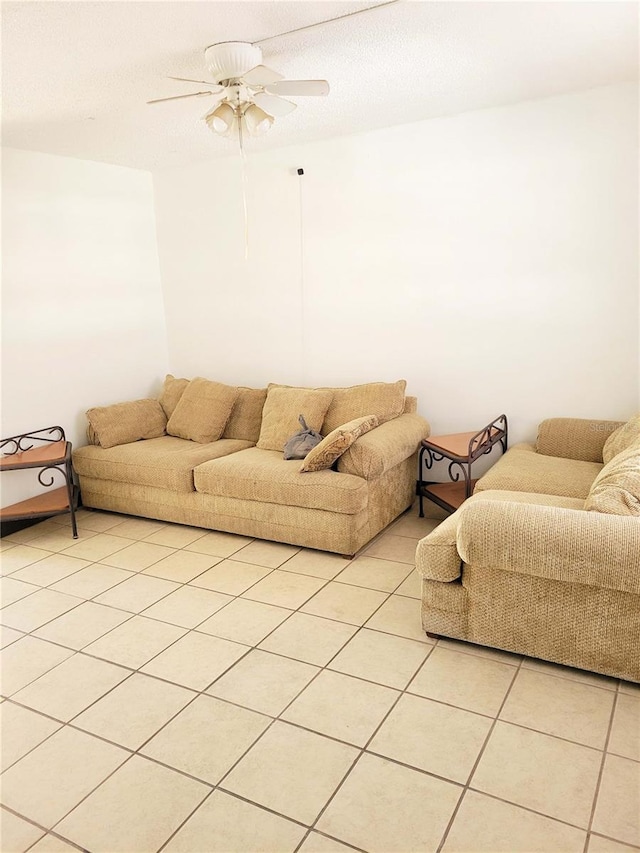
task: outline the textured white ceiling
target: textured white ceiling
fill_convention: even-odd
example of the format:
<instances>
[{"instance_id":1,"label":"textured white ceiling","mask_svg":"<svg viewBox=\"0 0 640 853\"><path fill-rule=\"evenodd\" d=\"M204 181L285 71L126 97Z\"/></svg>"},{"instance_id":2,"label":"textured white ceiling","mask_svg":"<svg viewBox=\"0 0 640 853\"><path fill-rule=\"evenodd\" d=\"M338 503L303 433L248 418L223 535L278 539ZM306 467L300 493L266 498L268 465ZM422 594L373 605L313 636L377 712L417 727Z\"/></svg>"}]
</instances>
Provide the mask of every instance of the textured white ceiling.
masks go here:
<instances>
[{"instance_id":1,"label":"textured white ceiling","mask_svg":"<svg viewBox=\"0 0 640 853\"><path fill-rule=\"evenodd\" d=\"M147 100L199 89L166 79L167 75L201 78L206 72L202 50L211 43L229 40L261 42L265 64L292 78L327 78L332 88L328 98L297 98L298 110L277 122L266 137L250 142L254 151L634 79L638 76L638 4L634 2L471 2L410 0L381 4L369 11L350 15L377 2L281 2L200 2L129 2L125 0L57 2L4 2L2 3L3 145L147 169L170 167L230 154L235 143L215 137L200 119L207 110L207 97L147 106ZM288 31L347 14L314 28Z\"/></svg>"}]
</instances>

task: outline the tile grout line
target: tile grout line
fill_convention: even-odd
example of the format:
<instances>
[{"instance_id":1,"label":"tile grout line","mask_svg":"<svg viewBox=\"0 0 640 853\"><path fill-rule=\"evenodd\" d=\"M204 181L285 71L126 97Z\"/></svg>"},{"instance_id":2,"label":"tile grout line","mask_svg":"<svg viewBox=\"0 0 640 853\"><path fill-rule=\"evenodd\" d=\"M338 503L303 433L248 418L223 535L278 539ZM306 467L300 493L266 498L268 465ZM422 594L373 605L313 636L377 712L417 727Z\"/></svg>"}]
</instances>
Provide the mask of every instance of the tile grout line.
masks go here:
<instances>
[{"instance_id":1,"label":"tile grout line","mask_svg":"<svg viewBox=\"0 0 640 853\"><path fill-rule=\"evenodd\" d=\"M617 845L624 847L628 847L631 851L640 850L640 844L632 843L628 841L623 841L610 836L605 835L599 832L589 832L589 840L593 837L601 839L605 839L609 841L613 841ZM627 853L624 850L623 853Z\"/></svg>"},{"instance_id":2,"label":"tile grout line","mask_svg":"<svg viewBox=\"0 0 640 853\"><path fill-rule=\"evenodd\" d=\"M320 667L316 664L309 664L308 662L298 661L312 666L316 666L318 670L310 681L303 685L300 689L285 705L280 711L277 716L273 717L264 730L238 757L228 769L221 777L215 785L213 790L218 790L227 795L233 796L256 807L267 810L271 813L288 820L292 820L307 829L307 825L298 821L290 816L278 812L265 805L246 798L228 789L222 787L225 779L229 776L245 757L259 742L275 724L277 722L292 725L298 728L304 728L293 723L281 719L281 716L302 694L319 676L326 669L328 665L342 650L347 643L357 635L364 625L360 625L354 634L340 646L338 650L332 655L324 666ZM311 598L327 586L331 579L327 579L325 583L319 590L303 602L287 617L280 624L276 626L258 642L261 643L288 621L296 613L300 612L300 608L304 606ZM229 671L230 668L220 675L204 689L203 694L217 699L247 710L251 710L255 713L261 713L265 716L270 716L238 704L221 699L205 692L208 690ZM274 654L279 657L286 657L283 655L258 648L258 644L251 647L249 651L261 651L267 654ZM185 820L165 842L160 849L162 850L177 833L186 824ZM326 737L332 741L338 740L311 730L304 729L317 736ZM356 757L347 771L347 776L351 771L357 758ZM302 844L306 838L309 830L307 830L300 843ZM354 746L341 741L336 741L350 747ZM384 604L387 598L377 607L375 612ZM309 615L313 616L313 614L304 614ZM294 658L291 660L299 660Z\"/></svg>"},{"instance_id":3,"label":"tile grout line","mask_svg":"<svg viewBox=\"0 0 640 853\"><path fill-rule=\"evenodd\" d=\"M352 763L329 798L316 816L304 838L301 843L302 845L312 831L316 830L318 822L327 810L353 770L367 750L368 747L404 695L408 686L422 668L433 652L437 645L433 643L425 658L413 674L408 680L404 688L398 691L396 698L366 741L363 747L356 747L359 751L357 755ZM339 653L338 651L326 664L322 671L324 671ZM363 624L354 637L364 628Z\"/></svg>"},{"instance_id":4,"label":"tile grout line","mask_svg":"<svg viewBox=\"0 0 640 853\"><path fill-rule=\"evenodd\" d=\"M79 806L101 786L127 763L135 756L133 755L139 755L138 750L140 749L153 737L157 734L167 725L179 714L187 707L193 703L197 699L199 694L197 693L183 708L178 710L170 719L166 721L164 725L141 745L137 750L133 751L127 748L120 744L113 742L94 733L81 729L77 725L73 725L72 722L76 717L83 713L103 698L104 698L122 684L130 679L138 670L130 671L130 674L120 682L114 686L104 694L103 694L97 699L77 714L72 717L70 721L66 722L62 721L62 726L42 741L37 745L30 750L24 755L27 755L47 740L48 740L55 734L62 730L66 726L74 730L79 731L90 736L96 737L100 740L118 748L125 752L129 752L129 754L124 760L121 764L120 764L110 773L95 786L82 798L78 802L74 804L72 808L67 812L57 821L53 825L50 830L44 830L48 832L52 830L73 811ZM205 785L209 784L202 780L185 773L181 771L176 768L172 768L167 765L163 765L162 763L155 760L148 756L144 756L147 760L151 760L160 765L167 767L173 771L179 773L200 783ZM195 812L209 795L208 793L198 804L189 817ZM26 756L23 755L19 760L15 762L10 766L13 766ZM27 707L28 709L34 711L27 706L20 706L23 707ZM136 615L138 614L131 614L131 618ZM81 651L76 651L77 654L81 654ZM175 642L183 638L177 638ZM42 714L43 717L47 715ZM168 683L174 683L172 682L165 682ZM64 836L58 836L62 838ZM176 685L179 686L184 686L182 685ZM18 702L14 704L19 704ZM55 717L51 719L56 719ZM143 757L142 755L138 757ZM157 653L161 654L162 652ZM241 660L242 658L238 659ZM52 668L55 669L56 667ZM58 722L58 720L55 721ZM253 744L250 745L253 746Z\"/></svg>"},{"instance_id":5,"label":"tile grout line","mask_svg":"<svg viewBox=\"0 0 640 853\"><path fill-rule=\"evenodd\" d=\"M602 758L594 791L590 814L587 826L587 831L584 849L584 853L586 853L590 844L591 833L604 772L607 756L607 748L610 740L620 692L618 682L618 688L615 692L605 739Z\"/></svg>"},{"instance_id":6,"label":"tile grout line","mask_svg":"<svg viewBox=\"0 0 640 853\"><path fill-rule=\"evenodd\" d=\"M390 688L386 685L381 685L377 682L366 682L388 689L398 690L400 695L397 698L368 740L366 746L359 748L351 742L342 740L334 736L314 730L293 721L281 719L281 716L319 676L325 670L335 674L343 675L343 673L336 673L336 671L327 669L329 664L333 658L331 658L325 667L320 667L319 670L309 682L301 688L298 692L287 704L277 716L273 716L262 711L258 711L227 699L224 699L205 692L220 678L236 664L232 664L225 672L220 674L209 686L199 691L156 676L151 675L147 676L164 683L179 687L193 693L193 697L183 707L179 709L169 718L141 744L135 750L122 744L104 737L104 736L83 728L74 722L76 718L127 681L135 674L140 674L147 675L144 673L139 673L139 670L131 670L127 678L115 685L85 708L80 711L67 722L62 721L57 718L48 715L41 711L25 706L13 699L8 699L9 702L53 721L60 724L60 728L53 732L42 741L10 765L12 766L55 734L64 726L68 726L75 730L94 737L111 745L129 752L133 755L138 754L141 749L145 746L171 722L197 699L201 696L205 696L238 708L242 710L247 710L253 713L268 717L271 717L271 721L267 727L251 744L234 763L215 786L218 787L224 779L230 773L246 754L263 736L266 732L275 722L279 721L349 747L359 749L362 754L365 750L369 754L374 755L399 765L419 772L440 780L458 785L462 784L443 776L406 763L394 758L370 751L368 746L397 704L403 694L426 700L435 702L437 704L448 704L442 703L437 700L415 694L409 693L407 689L401 690L397 688ZM470 782L471 775L465 786L465 787L491 797L500 801L514 805L536 814L540 814L551 819L581 829L585 829L557 818L551 818L543 813L530 808L483 791L473 788ZM190 778L208 785L212 783L188 773L145 754L140 756L153 761ZM494 724L487 735L484 744L471 772L472 775L483 753L491 733L496 723L499 721L518 728L527 728L508 721L502 721L495 717ZM514 681L520 668L514 667L516 669L510 686L501 705L500 710L505 703ZM484 715L467 709L447 705L447 707L453 707L471 714L488 718L488 715ZM434 645L429 653L423 662L419 665L418 670L422 668L435 647ZM357 680L366 681L356 676L346 675L345 677L353 678ZM526 729L541 734L547 734L547 733L532 729ZM409 684L412 681L416 673L414 673L409 680ZM595 747L587 747L582 744L577 744L598 751ZM566 742L575 743L561 738L557 738ZM340 649L335 653L334 657L340 653ZM240 663L242 658L235 662ZM551 737L557 737L553 735L548 735ZM234 793L229 790L228 793Z\"/></svg>"},{"instance_id":7,"label":"tile grout line","mask_svg":"<svg viewBox=\"0 0 640 853\"><path fill-rule=\"evenodd\" d=\"M69 726L75 730L78 730L83 732L83 733L98 737L99 739L118 747L122 749L122 748L127 749L123 747L122 746L122 745L112 742L107 739L94 734L95 733L89 733L85 730L84 729L80 729L77 725L73 725L71 724L73 720L76 717L83 713L95 704L100 701L122 684L130 679L132 675L136 673L136 672L140 672L140 667L139 668L134 670L130 671L130 674L120 682L119 682L111 688L104 694L103 694L91 703L85 708L77 714L73 716L69 722L62 721L62 725L61 728L65 726L65 725ZM195 701L198 697L198 695L209 695L210 697L210 694L205 694L205 690L209 689L215 682L218 678L222 678L235 664L240 662L247 654L255 648L254 646L248 646L247 649L246 653L239 658L239 659L235 661L221 673L210 683L209 682L208 686L201 691L198 691L191 701L176 713L171 719L166 721L160 729L152 734L138 749L140 749L150 740L158 734L165 726L169 724L169 723L173 719L187 707ZM147 661L140 666L146 666L149 663L156 657L163 653L166 649L170 647L176 643L185 636L187 635L186 632L185 634L178 638L172 643L164 649L159 652ZM196 777L193 777L189 774L184 773L184 771L181 771L177 768L172 768L168 766L170 765L165 765L158 761L154 759L150 759L156 763L160 764L163 766L169 767L169 769L171 769L197 781L205 782L203 781L205 780L201 780ZM247 749L241 756L238 760L238 761L242 759L246 753L247 752L251 749L264 733L264 731ZM27 755L28 754L34 750L43 743L45 742L43 741L39 742L41 743L35 746L19 759L10 766L12 766ZM28 709L29 710L34 711L34 709L22 705L15 700L9 700L15 702L13 703L21 706L19 707L24 707ZM172 682L167 679L164 679L160 678L157 680L160 680L164 682L164 683L175 684L175 682ZM58 729L46 738L43 740L47 740L59 731L61 730L59 729ZM76 654L80 654L84 653L83 651L79 650L73 650ZM274 718L265 731L267 731L275 721L275 719ZM115 665L113 661L105 661L112 664L112 665L123 666L120 664L116 664ZM94 659L102 660L101 658L97 658L93 656L89 655L85 655L89 657L94 657ZM305 685L305 687L301 688L300 693L305 689L309 685ZM136 615L141 615L139 614L133 613L132 612L131 617L132 618ZM175 592L177 590L173 590L169 593L166 594L168 595L172 594L171 593L171 592ZM234 600L241 596L237 596L232 598L232 600ZM300 606L301 607L306 603L306 599ZM143 756L149 760L151 756ZM245 545L244 545L238 550L243 550L241 549L247 546ZM182 586L186 586L188 584L184 583L180 585ZM57 668L60 664L57 665L51 669L53 669ZM46 717L49 718L48 715L42 714L41 715ZM137 750L131 753L133 754L137 754ZM271 568L271 572L269 574L276 570ZM109 631L105 633L110 633L110 631L116 629L114 628ZM57 718L51 718L58 722ZM219 609L221 610L228 605L224 605L224 607ZM125 580L129 580L127 579L129 578L125 579L121 582L122 584ZM95 788L89 793L93 793L95 789ZM325 585L326 587L326 582L321 588L322 589ZM39 679L34 679L30 684L34 681ZM180 686L184 687L184 685L178 685L176 686ZM298 611L293 611L291 615L293 615L293 612L297 612ZM287 621L288 617L283 621ZM140 673L146 675L148 674L146 673ZM126 759L125 763L130 759ZM141 572L136 572L137 575ZM269 575L264 576L268 578ZM189 631L187 628L187 633L189 633ZM46 671L50 673L51 670ZM219 700L218 698L218 701L225 701L223 700ZM42 713L37 711L36 711L36 713ZM227 602L227 604L231 603L232 602ZM129 669L128 667L124 667L124 668ZM105 779L104 778L103 782L107 780ZM256 581L257 584L260 581ZM48 673L46 673L41 674L44 675ZM75 805L79 805L81 803L79 803ZM52 642L50 641L44 641L47 642ZM64 648L68 648L63 646L62 646ZM19 690L23 689L25 688L19 688L21 689ZM181 549L176 549L179 550L183 550ZM131 621L129 620L124 620L127 621ZM101 636L106 636L106 634L104 635ZM210 635L205 635L208 636L212 636ZM237 706L240 707L244 707L242 706ZM246 544L250 544L252 543L248 543ZM62 614L60 615L64 615L66 614ZM155 621L159 621L161 620L157 620ZM120 624L124 624L126 623L122 623ZM38 627L42 627L44 626L40 626ZM272 630L276 630L275 628ZM37 630L39 629L35 629L33 630ZM58 645L56 644L54 643L54 645ZM67 660L69 659L71 658L67 658ZM40 677L42 676L38 676L38 678ZM25 687L27 686L29 685L25 685ZM186 689L190 689L192 688L188 688ZM214 697L212 698L216 698L218 697ZM226 704L230 704L232 703L228 703ZM252 709L248 709L246 710L250 710ZM204 784L208 784L210 783L206 783ZM204 571L208 571L208 568L207 570ZM118 583L116 586L119 585ZM202 621L206 621L206 618L205 620ZM63 663L64 661L60 662ZM102 784L102 782L100 783L99 784ZM260 579L261 580L265 578ZM95 787L99 787L99 785L98 786ZM291 555L294 556L296 555ZM328 580L327 583L329 582ZM312 597L314 596L309 596ZM74 609L76 608L71 608ZM113 608L116 609L118 608ZM127 611L122 611L125 612ZM55 617L58 618L60 617ZM50 620L53 621L55 620ZM49 623L44 623L47 624ZM167 623L170 624L172 623ZM198 623L201 624L203 623ZM120 626L115 626L118 627ZM232 641L227 641L230 642ZM89 645L91 644L86 644ZM15 691L18 692L20 691ZM8 769L10 768L5 768ZM115 768L118 769L120 768Z\"/></svg>"},{"instance_id":8,"label":"tile grout line","mask_svg":"<svg viewBox=\"0 0 640 853\"><path fill-rule=\"evenodd\" d=\"M320 667L313 677L307 684L303 685L293 698L289 700L276 717L274 717L266 728L258 737L237 759L221 778L217 783L216 788L229 794L233 794L233 792L221 787L228 776L232 773L235 768L244 758L247 754L266 734L273 726L277 722L281 722L289 725L293 724L281 719L281 716L300 696L319 676L322 672L326 670L328 665L342 650L347 643L357 635L364 626L360 625L351 637L343 643L333 655L332 655L324 666ZM294 614L300 612L300 608L304 606L312 597L326 587L332 580L328 579L319 590L307 599L295 610L279 625L274 628L264 637L258 642L262 643L266 639L280 627L286 623ZM219 679L223 677L224 673L215 679L205 690L209 690ZM258 649L256 644L251 650L255 650L273 654L262 649ZM388 600L388 595L376 609L374 613ZM347 772L347 776L351 770L355 762L356 758ZM312 733L318 736L328 737L317 732ZM259 804L249 800L247 801L264 808ZM317 666L317 664L309 664L313 666ZM330 620L334 622L340 620ZM335 740L333 737L328 739ZM324 617L315 617L319 619ZM304 614L309 615L313 616L313 614ZM350 743L346 745L352 746ZM291 819L286 815L287 819ZM210 696L213 694L206 694ZM344 743L342 741L337 742Z\"/></svg>"},{"instance_id":9,"label":"tile grout line","mask_svg":"<svg viewBox=\"0 0 640 853\"><path fill-rule=\"evenodd\" d=\"M519 673L522 667L522 658L513 675L512 678L478 754L464 784L462 792L451 815L437 848L436 853L441 853L442 849L453 826L477 768L479 765L491 737L498 723L499 716L503 709Z\"/></svg>"},{"instance_id":10,"label":"tile grout line","mask_svg":"<svg viewBox=\"0 0 640 853\"><path fill-rule=\"evenodd\" d=\"M88 603L94 603L120 612L129 614L129 619L125 620L119 624L124 624L132 618L136 616L142 616L144 610L148 609L157 603L170 595L175 592L180 588L188 584L183 582L184 583L174 582L179 584L175 589L171 590L149 605L140 611L126 611L119 607L116 607L94 600L99 596L114 589L119 586L130 580L135 576L140 575L145 571L145 569L139 570L129 570L124 571L131 571L131 577L125 578L115 584L111 587L104 591L96 594L89 599L85 598L81 598L67 593L60 593L64 595L68 595L79 599L79 604L72 607L67 611L54 617L46 622L34 628L27 632L23 632L23 636L31 636L35 639L37 639L45 642L49 642L64 648L71 648L55 641L42 638L37 636L35 632L40 630L58 619L62 617L81 606L81 604ZM109 629L104 633L95 638L80 649L71 649L77 653L83 651L88 646L105 636L112 631L116 629L119 625ZM106 565L108 564L103 564L96 561L83 568L89 568L94 565ZM175 625L175 623L171 623L156 619L153 621L163 622L161 623L165 624ZM221 610L232 602L230 601L224 605L219 609ZM208 619L209 617L205 617L198 625L198 626ZM50 587L40 587L38 591L40 591L43 589L47 589ZM185 631L194 630L196 629L192 629L186 628ZM118 567L106 566L109 568L120 568ZM34 593L30 593L26 598L30 597ZM210 569L205 569L203 573L209 570ZM176 554L179 550L183 549L176 549ZM7 625L6 627L11 628L12 626ZM214 611L213 615L219 611ZM214 566L208 568L215 568L215 563ZM153 617L144 617L149 618L153 619ZM14 628L12 630L20 630ZM183 626L175 626L178 627L185 627ZM82 571L82 569L78 571Z\"/></svg>"},{"instance_id":11,"label":"tile grout line","mask_svg":"<svg viewBox=\"0 0 640 853\"><path fill-rule=\"evenodd\" d=\"M543 735L546 737L596 752L601 753L605 750L580 741L572 740L566 737L549 732L509 720L502 718L497 720L504 725Z\"/></svg>"},{"instance_id":12,"label":"tile grout line","mask_svg":"<svg viewBox=\"0 0 640 853\"><path fill-rule=\"evenodd\" d=\"M74 606L68 610L37 627L28 632L22 632L23 637L18 638L7 645L7 647L25 636L29 636L42 642L47 642L59 647L64 648L76 653L80 653L81 652L91 657L121 666L125 665L107 658L103 658L86 651L89 646L106 636L113 631L117 630L120 626L125 624L136 616L158 622L162 624L184 629L188 633L192 631L209 636L213 636L227 641L236 643L240 645L248 645L235 640L229 640L226 638L207 632L199 631L200 626L210 618L220 613L234 601L239 599L241 600L245 600L260 604L267 604L267 606L275 606L287 610L291 609L280 605L274 605L254 599L244 599L242 595L262 580L266 579L269 575L264 577L255 582L239 595L233 596L228 593L218 593L221 594L230 596L230 600L223 605L208 616L203 619L194 626L190 627L173 622L170 622L165 619L160 619L157 617L145 615L146 611L158 603L176 592L181 588L187 586L191 586L190 582L181 582L176 589L170 591L156 601L139 611L126 611L121 608L99 602L94 601L95 596L91 599L79 599L79 604ZM102 634L92 640L84 646L77 648L66 645L58 641L38 636L35 632L40 630L58 619L64 618L69 613L79 608L84 603L94 603L112 610L123 613L128 615L128 618L119 624L109 629ZM309 599L305 600L296 610L291 610L290 615L285 618L282 622L273 629L258 642L261 643L265 641L270 635L287 622L292 615L297 612L300 612L301 614L342 624L350 625L359 628L350 640L354 638L361 628L365 627L370 630L389 635L390 636L396 636L405 639L411 640L411 638L406 637L403 635L394 634L389 631L384 631L380 629L368 627L368 623L375 614L393 595L399 594L395 592L388 593L378 590L373 590L387 595L386 599L370 614L365 623L360 624L344 621L336 618L323 615L323 616L311 613L307 613L301 610L310 600L330 583L334 581L331 580L327 580L323 587L320 588L317 592L312 594ZM581 684L585 686L592 687L613 692L611 688L579 681L565 676L548 673L542 673L551 677L555 677ZM465 651L463 648L459 650L457 649L450 649L455 652L459 652L470 656L483 658L485 657L474 652ZM111 589L113 589L130 579L131 578L126 578L114 585ZM537 672L537 669L524 666L522 667L527 671ZM288 658L290 656L275 652L278 654L289 659L298 660L297 658ZM206 590L206 588L198 587L196 588L216 593L219 591L213 590ZM418 600L407 596L400 596L412 600ZM143 570L132 573L133 574L141 574ZM505 665L517 666L514 664L510 664L505 661ZM249 647L252 648L258 648L257 644ZM19 630L7 625L11 630ZM272 569L269 574L270 574L278 569ZM165 649L172 645L174 643L170 643ZM147 662L147 663L154 659L150 658ZM404 580L399 583L400 586L404 581ZM268 650L259 649L263 651L270 651ZM31 593L25 597L30 597ZM413 640L413 642L421 642L419 641ZM526 726L521 726L524 728L529 728ZM96 595L100 595L103 593L98 593ZM69 596L78 598L78 596ZM578 741L569 741L573 743ZM160 654L163 652L159 652L156 654ZM38 676L35 680L42 676ZM535 728L531 730L537 731ZM41 674L43 675L47 673L46 672ZM30 684L34 682L33 681L28 683ZM154 655L155 658L158 655ZM56 668L59 664L57 666L52 668ZM89 568L90 566L85 567Z\"/></svg>"},{"instance_id":13,"label":"tile grout line","mask_svg":"<svg viewBox=\"0 0 640 853\"><path fill-rule=\"evenodd\" d=\"M233 666L245 657L248 652L258 647L252 646L236 641L227 640L204 632L198 632L196 628L211 617L207 617L194 628L190 629L183 626L178 626L173 623L166 622L162 620L155 619L151 617L143 617L156 622L174 627L184 628L185 632L183 635L177 638L168 645L146 660L136 668L130 666L107 658L103 658L90 652L86 651L88 647L99 639L101 639L114 631L121 626L132 620L135 616L142 616L142 612L138 613L120 610L119 608L110 608L126 614L130 617L117 625L109 629L103 634L92 640L84 646L79 649L73 648L52 640L46 640L31 634L31 633L22 635L25 636L33 636L34 639L37 639L72 652L69 658L64 659L69 660L76 654L82 654L92 659L102 661L121 668L129 670L131 674L139 673L149 677L152 677L165 683L174 684L193 691L193 688L186 687L186 685L180 684L158 676L148 673L143 673L141 669L169 648L185 637L190 633L194 631L202 635L224 640L226 642L231 642L239 646L246 646L246 653L240 658L232 664L222 673L215 678L208 686L201 691L195 691L198 692L202 692L212 686L218 678L220 678ZM39 675L31 681L21 687L12 694L6 696L6 699L36 712L41 713L36 710L28 707L30 706L24 706L19 702L16 701L13 697L19 692L32 684L40 678L57 668L66 661L62 661L53 667ZM212 616L221 611L232 602L229 601L218 610L213 613ZM105 694L98 698L103 698L111 692L111 690L118 686L117 684L114 688L112 688ZM96 699L92 704L83 710L86 710L100 699ZM280 625L287 621L289 617L286 617ZM270 632L271 633L281 626L279 625ZM66 615L66 613L56 618L56 619ZM231 598L232 601L240 596ZM278 654L276 653L268 652L271 654ZM297 611L292 611L291 616L292 614ZM108 605L102 605L104 606L111 607ZM33 629L34 630L38 630L41 628ZM43 714L44 717L49 715ZM263 640L258 641L262 642Z\"/></svg>"},{"instance_id":14,"label":"tile grout line","mask_svg":"<svg viewBox=\"0 0 640 853\"><path fill-rule=\"evenodd\" d=\"M202 807L212 798L216 790L215 785L189 814L178 825L157 849L156 853L160 853L191 819L199 810Z\"/></svg>"},{"instance_id":15,"label":"tile grout line","mask_svg":"<svg viewBox=\"0 0 640 853\"><path fill-rule=\"evenodd\" d=\"M318 670L312 679L298 691L294 697L284 706L279 713L271 722L260 735L246 751L242 753L234 763L229 769L221 778L217 784L216 788L225 792L226 793L234 793L222 787L222 786L226 778L232 773L235 768L244 758L247 754L266 734L273 726L277 722L281 722L285 724L292 725L297 725L295 724L281 719L282 715L301 695L320 675L322 672L327 671L334 672L328 669L329 665L337 655L341 652L345 645L353 639L364 627L364 623L357 627L357 629L351 637L342 644L323 666L318 668ZM340 787L355 765L355 764L359 758L359 754L351 764L345 775L341 781L338 787ZM389 596L389 595L384 599L367 619L366 621L372 617L383 605L388 600ZM331 740L338 740L336 739L318 732L312 731L316 736L327 737ZM259 642L263 643L262 642L272 633L276 631L280 626L277 626ZM303 607L306 602L305 600L293 613L300 612L300 608ZM303 843L311 830L311 827L303 837L301 844ZM215 682L219 679L215 679L209 686L207 690L211 688ZM284 624L292 617L287 617L282 624ZM330 799L332 799L338 789L336 789ZM353 748L353 744L344 744ZM327 584L326 584L319 589L324 589ZM257 802L252 804L260 806ZM320 816L318 815L314 824ZM332 582L329 579L327 582L328 583ZM302 726L296 726L299 728L303 728ZM346 743L341 741L337 741L340 743ZM326 809L328 803L324 805ZM415 673L414 674L410 680L414 677ZM422 664L417 668L418 670ZM313 615L312 613L307 615ZM383 686L382 684L377 686ZM391 687L386 689L392 689ZM395 704L391 707L395 707ZM252 800L247 802L253 802ZM399 695L397 698L399 699ZM385 717L386 720L386 714Z\"/></svg>"},{"instance_id":16,"label":"tile grout line","mask_svg":"<svg viewBox=\"0 0 640 853\"><path fill-rule=\"evenodd\" d=\"M109 740L103 736L81 729L72 723L63 724L61 727L67 726L75 730L93 737L103 742L118 748L123 751L130 753L129 757L94 788L90 793L95 792L109 777L118 770L132 757L137 756L174 772L189 779L210 787L212 791L219 790L223 793L227 794L287 820L298 824L302 826L306 829L316 831L327 837L334 838L342 843L349 843L330 835L313 827L309 827L299 820L281 812L279 812L264 804L247 798L235 792L228 789L220 788L221 781L215 784L193 775L188 772L167 764L151 756L144 754L139 754L139 750L172 720L168 720L159 730L149 737L145 743L139 747L135 751L130 748ZM457 782L446 777L440 776L432 772L405 763L397 759L371 752L367 750L367 754L375 755L391 763L419 773L422 775L460 787L463 787L462 783ZM548 819L580 830L584 832L584 828L557 818L552 818L546 814L486 792L476 789L469 785L468 789L509 805L515 806L531 813L539 815ZM248 752L275 722L279 721L279 718L273 718L270 725L265 730L245 751L236 761L227 773L230 773ZM324 734L308 729L303 729L306 731L332 741L357 749L353 744L339 740L329 735ZM188 707L198 696L196 695L191 701L176 713L172 719ZM280 721L297 728L305 728L298 724L287 721ZM16 812L19 817L23 817L31 822L34 822L32 818L28 818ZM347 774L348 775L358 759L356 759ZM77 806L75 806L63 817L65 817ZM15 811L7 806L2 806L12 811ZM253 710L244 708L244 706L237 706L246 710ZM230 704L223 700L217 700ZM302 688L301 693L306 688ZM208 697L212 699L218 697ZM45 740L49 740L50 735ZM262 712L253 712L257 714ZM341 782L339 787L343 786ZM353 849L361 849L357 847Z\"/></svg>"},{"instance_id":17,"label":"tile grout line","mask_svg":"<svg viewBox=\"0 0 640 853\"><path fill-rule=\"evenodd\" d=\"M84 849L55 832L51 829L47 829L41 824L21 814L8 806L2 805L1 808L12 814L22 820L40 829L44 834L30 844L28 848L25 848L25 853L27 853L37 844L50 834L51 834L73 847L85 853Z\"/></svg>"}]
</instances>

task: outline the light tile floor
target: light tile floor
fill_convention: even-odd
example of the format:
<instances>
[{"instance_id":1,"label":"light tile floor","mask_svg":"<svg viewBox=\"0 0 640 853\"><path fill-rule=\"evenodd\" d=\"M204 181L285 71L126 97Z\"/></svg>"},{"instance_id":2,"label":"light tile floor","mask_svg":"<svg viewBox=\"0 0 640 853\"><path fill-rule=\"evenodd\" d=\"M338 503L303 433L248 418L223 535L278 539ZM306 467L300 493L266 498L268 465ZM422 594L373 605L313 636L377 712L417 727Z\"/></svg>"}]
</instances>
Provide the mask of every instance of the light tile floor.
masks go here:
<instances>
[{"instance_id":1,"label":"light tile floor","mask_svg":"<svg viewBox=\"0 0 640 853\"><path fill-rule=\"evenodd\" d=\"M413 568L415 545L437 522L408 512L352 561L319 552L188 527L83 510L79 514L80 540L71 540L66 517L54 518L1 540L2 559L1 842L2 853L74 851L141 853L336 853L355 850L383 853L629 853L640 850L640 686L449 640L430 641L420 629L419 583Z\"/></svg>"}]
</instances>

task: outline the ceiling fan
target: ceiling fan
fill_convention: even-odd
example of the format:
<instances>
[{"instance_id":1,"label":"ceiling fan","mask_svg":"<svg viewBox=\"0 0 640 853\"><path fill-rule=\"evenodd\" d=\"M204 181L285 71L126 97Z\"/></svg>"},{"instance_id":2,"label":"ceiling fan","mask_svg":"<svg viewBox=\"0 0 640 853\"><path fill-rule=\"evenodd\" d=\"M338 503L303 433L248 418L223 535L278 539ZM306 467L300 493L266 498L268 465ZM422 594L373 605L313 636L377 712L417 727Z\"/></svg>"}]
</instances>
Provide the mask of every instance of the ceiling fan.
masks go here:
<instances>
[{"instance_id":1,"label":"ceiling fan","mask_svg":"<svg viewBox=\"0 0 640 853\"><path fill-rule=\"evenodd\" d=\"M294 110L297 105L283 96L325 96L330 92L327 80L285 80L282 74L262 65L262 50L256 45L245 42L224 42L208 46L205 51L205 60L212 78L211 80L197 80L179 77L168 77L173 80L207 85L206 90L150 100L148 104L194 97L215 97L215 105L202 117L210 129L220 135L229 136L239 133L241 146L243 129L253 136L258 136L268 131L275 119L286 115Z\"/></svg>"}]
</instances>

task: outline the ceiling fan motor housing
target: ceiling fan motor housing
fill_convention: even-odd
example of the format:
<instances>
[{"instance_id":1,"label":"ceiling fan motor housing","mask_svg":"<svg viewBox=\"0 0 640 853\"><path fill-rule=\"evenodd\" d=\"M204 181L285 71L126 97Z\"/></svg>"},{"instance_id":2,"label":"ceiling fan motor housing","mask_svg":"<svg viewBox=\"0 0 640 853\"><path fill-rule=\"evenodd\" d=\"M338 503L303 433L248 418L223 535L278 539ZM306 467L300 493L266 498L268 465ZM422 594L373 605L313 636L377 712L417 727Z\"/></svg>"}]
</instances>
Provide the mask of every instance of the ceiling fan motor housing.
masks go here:
<instances>
[{"instance_id":1,"label":"ceiling fan motor housing","mask_svg":"<svg viewBox=\"0 0 640 853\"><path fill-rule=\"evenodd\" d=\"M215 82L241 78L245 73L256 66L261 64L262 58L262 52L260 48L249 43L243 42L224 42L208 46L205 51L205 60Z\"/></svg>"}]
</instances>

